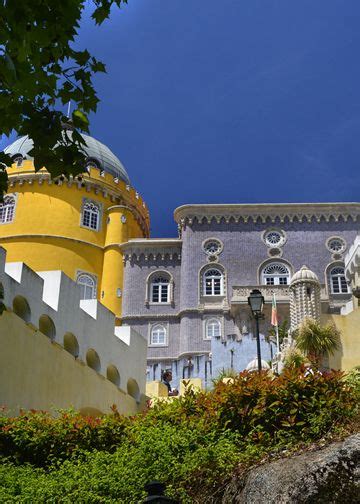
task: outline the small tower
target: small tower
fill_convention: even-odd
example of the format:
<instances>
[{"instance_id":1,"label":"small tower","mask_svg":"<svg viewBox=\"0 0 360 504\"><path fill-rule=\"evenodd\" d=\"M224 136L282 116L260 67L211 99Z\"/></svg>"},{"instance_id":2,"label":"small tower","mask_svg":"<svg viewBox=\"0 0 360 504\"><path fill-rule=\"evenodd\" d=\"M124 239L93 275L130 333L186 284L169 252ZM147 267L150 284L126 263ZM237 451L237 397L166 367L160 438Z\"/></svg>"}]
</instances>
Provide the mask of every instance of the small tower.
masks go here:
<instances>
[{"instance_id":1,"label":"small tower","mask_svg":"<svg viewBox=\"0 0 360 504\"><path fill-rule=\"evenodd\" d=\"M318 278L315 273L311 271L305 264L292 278L290 285L290 334L300 325L305 318L310 318L320 321L320 284Z\"/></svg>"}]
</instances>

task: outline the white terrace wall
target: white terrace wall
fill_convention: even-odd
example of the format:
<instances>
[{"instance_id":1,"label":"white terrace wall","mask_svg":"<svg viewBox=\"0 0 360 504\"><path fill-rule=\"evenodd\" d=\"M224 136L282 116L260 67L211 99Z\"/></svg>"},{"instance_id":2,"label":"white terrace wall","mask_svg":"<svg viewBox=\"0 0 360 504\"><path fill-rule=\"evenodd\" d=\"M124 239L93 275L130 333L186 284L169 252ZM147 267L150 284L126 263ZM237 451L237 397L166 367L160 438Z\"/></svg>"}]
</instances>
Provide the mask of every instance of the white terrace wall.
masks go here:
<instances>
[{"instance_id":1,"label":"white terrace wall","mask_svg":"<svg viewBox=\"0 0 360 504\"><path fill-rule=\"evenodd\" d=\"M145 377L147 342L141 335L127 327L114 327L114 315L97 301L80 302L80 288L61 271L36 273L22 263L5 263L6 252L0 247L0 284L4 292L4 303L7 309L0 317L0 404L12 410L23 408L46 409L73 407L85 413L107 412L114 403L120 412L132 414L143 408L145 400Z\"/></svg>"}]
</instances>

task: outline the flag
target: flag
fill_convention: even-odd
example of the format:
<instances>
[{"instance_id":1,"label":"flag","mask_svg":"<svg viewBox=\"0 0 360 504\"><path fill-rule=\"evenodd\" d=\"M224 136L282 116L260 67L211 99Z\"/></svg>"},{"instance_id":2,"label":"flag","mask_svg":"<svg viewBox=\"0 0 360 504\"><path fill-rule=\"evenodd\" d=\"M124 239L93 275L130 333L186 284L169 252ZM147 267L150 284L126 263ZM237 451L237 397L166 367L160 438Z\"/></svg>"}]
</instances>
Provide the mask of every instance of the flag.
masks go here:
<instances>
[{"instance_id":1,"label":"flag","mask_svg":"<svg viewBox=\"0 0 360 504\"><path fill-rule=\"evenodd\" d=\"M276 302L275 294L273 294L272 305L271 321L271 325L277 327L278 325L277 309Z\"/></svg>"}]
</instances>

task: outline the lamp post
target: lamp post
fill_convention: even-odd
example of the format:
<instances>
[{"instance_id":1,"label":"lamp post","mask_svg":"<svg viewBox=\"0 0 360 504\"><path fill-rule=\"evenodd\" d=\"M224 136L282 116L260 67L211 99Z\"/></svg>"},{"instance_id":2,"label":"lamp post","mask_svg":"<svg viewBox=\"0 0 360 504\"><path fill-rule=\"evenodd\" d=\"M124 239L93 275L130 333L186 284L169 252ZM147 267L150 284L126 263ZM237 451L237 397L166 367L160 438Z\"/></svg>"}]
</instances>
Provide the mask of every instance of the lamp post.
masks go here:
<instances>
[{"instance_id":1,"label":"lamp post","mask_svg":"<svg viewBox=\"0 0 360 504\"><path fill-rule=\"evenodd\" d=\"M260 338L259 331L259 318L261 317L262 313L263 306L265 302L261 292L257 289L253 289L248 298L248 304L250 305L252 313L255 319L256 323L256 330L257 348L258 368L259 373L262 369L261 362Z\"/></svg>"}]
</instances>

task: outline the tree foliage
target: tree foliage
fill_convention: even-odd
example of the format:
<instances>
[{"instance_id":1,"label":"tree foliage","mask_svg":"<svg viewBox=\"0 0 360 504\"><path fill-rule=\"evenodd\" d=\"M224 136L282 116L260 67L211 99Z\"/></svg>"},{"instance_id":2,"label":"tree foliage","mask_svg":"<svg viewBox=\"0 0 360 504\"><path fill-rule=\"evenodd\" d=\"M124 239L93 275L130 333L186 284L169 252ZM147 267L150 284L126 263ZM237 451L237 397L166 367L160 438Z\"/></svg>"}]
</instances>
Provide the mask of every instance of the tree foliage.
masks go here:
<instances>
[{"instance_id":1,"label":"tree foliage","mask_svg":"<svg viewBox=\"0 0 360 504\"><path fill-rule=\"evenodd\" d=\"M335 325L330 324L323 326L315 320L310 318L306 318L297 330L295 331L294 336L297 348L312 360L314 364L318 364L325 353L333 354L340 346L340 334Z\"/></svg>"},{"instance_id":2,"label":"tree foliage","mask_svg":"<svg viewBox=\"0 0 360 504\"><path fill-rule=\"evenodd\" d=\"M83 171L84 153L80 148L85 143L77 130L89 132L89 113L96 111L98 100L92 81L94 74L106 71L105 65L90 54L88 50L77 50L74 46L84 8L89 3L84 0L0 0L0 132L7 135L14 131L21 135L28 135L35 141L31 154L35 159L35 170L45 166L54 176L64 173L79 173ZM128 0L92 0L93 7L92 18L98 26L109 16L112 5L120 6ZM76 129L71 136L64 132L63 125L68 119L61 110L70 100L74 107L70 120ZM3 164L0 174L0 194L7 188L7 179ZM5 154L0 153L0 162L9 165L12 161Z\"/></svg>"}]
</instances>

